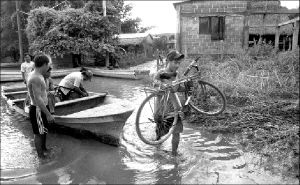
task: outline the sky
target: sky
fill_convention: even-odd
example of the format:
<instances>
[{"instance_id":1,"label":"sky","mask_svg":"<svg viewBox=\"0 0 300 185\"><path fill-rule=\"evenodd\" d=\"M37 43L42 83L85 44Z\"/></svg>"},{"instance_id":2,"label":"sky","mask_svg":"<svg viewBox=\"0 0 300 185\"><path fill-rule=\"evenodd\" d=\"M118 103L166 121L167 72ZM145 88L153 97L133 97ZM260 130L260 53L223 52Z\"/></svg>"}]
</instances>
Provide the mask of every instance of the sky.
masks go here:
<instances>
[{"instance_id":1,"label":"sky","mask_svg":"<svg viewBox=\"0 0 300 185\"><path fill-rule=\"evenodd\" d=\"M130 4L134 7L133 8L131 12L131 16L135 18L136 17L140 17L142 21L140 26L146 27L151 26L155 26L156 27L149 31L147 31L153 34L158 33L175 33L176 31L176 12L172 3L179 2L181 1L164 1L160 0L154 1L125 1L126 4ZM299 1L297 0L281 0L281 5L290 9L299 7Z\"/></svg>"}]
</instances>

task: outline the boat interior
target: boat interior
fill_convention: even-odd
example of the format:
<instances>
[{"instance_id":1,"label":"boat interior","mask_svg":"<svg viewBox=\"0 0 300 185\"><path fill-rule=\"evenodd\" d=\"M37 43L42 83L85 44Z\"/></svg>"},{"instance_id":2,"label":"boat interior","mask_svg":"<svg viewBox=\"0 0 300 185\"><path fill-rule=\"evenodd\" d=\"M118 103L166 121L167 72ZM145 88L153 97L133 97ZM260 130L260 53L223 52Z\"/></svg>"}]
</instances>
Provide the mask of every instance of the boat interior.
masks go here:
<instances>
[{"instance_id":1,"label":"boat interior","mask_svg":"<svg viewBox=\"0 0 300 185\"><path fill-rule=\"evenodd\" d=\"M105 96L106 98L107 93L99 93L89 92L89 96L72 100L69 100L61 102L57 102L55 106L55 115L65 115L75 113L84 110L88 109L93 108L100 105L100 104L104 104ZM17 88L13 89L2 89L2 96L6 97L12 103L16 106L21 109L24 109L24 102L27 95L27 90L24 88Z\"/></svg>"}]
</instances>

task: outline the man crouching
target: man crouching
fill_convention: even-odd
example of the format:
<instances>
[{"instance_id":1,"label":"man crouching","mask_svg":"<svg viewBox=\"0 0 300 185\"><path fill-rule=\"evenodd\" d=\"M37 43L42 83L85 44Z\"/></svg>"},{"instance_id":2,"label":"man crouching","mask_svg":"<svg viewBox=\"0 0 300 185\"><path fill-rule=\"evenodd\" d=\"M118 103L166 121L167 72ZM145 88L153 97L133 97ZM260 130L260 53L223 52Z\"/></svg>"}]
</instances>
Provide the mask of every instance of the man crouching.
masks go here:
<instances>
[{"instance_id":1,"label":"man crouching","mask_svg":"<svg viewBox=\"0 0 300 185\"><path fill-rule=\"evenodd\" d=\"M48 128L48 123L54 123L54 118L52 114L51 114L47 105L48 104L47 91L46 84L44 79L50 69L51 71L51 58L43 54L38 54L34 59L35 69L29 74L27 86L30 98L31 103L30 101L29 115L34 135L34 140L36 149L39 157L42 158L46 158L48 154L48 150L46 147L46 135L48 131L47 126Z\"/></svg>"}]
</instances>

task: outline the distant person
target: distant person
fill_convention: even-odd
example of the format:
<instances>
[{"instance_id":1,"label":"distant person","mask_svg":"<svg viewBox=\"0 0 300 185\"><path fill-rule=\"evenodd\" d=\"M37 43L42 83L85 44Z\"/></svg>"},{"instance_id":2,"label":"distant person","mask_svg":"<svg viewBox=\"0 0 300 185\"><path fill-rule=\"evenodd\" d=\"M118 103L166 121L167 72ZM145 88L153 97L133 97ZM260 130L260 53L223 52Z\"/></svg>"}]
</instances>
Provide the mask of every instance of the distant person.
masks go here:
<instances>
[{"instance_id":1,"label":"distant person","mask_svg":"<svg viewBox=\"0 0 300 185\"><path fill-rule=\"evenodd\" d=\"M79 71L81 72L73 72L64 77L60 82L59 85L58 93L60 97L61 101L70 100L74 99L88 96L88 92L84 89L83 84L84 81L91 81L93 74L91 71L85 68L83 68Z\"/></svg>"},{"instance_id":2,"label":"distant person","mask_svg":"<svg viewBox=\"0 0 300 185\"><path fill-rule=\"evenodd\" d=\"M25 60L21 65L21 70L23 82L27 85L28 74L33 71L34 67L34 62L31 61L31 57L27 52L24 56L24 60Z\"/></svg>"},{"instance_id":3,"label":"distant person","mask_svg":"<svg viewBox=\"0 0 300 185\"><path fill-rule=\"evenodd\" d=\"M154 86L158 86L160 88L164 86L165 84L169 84L173 81L177 79L178 75L177 71L180 65L184 58L184 55L178 52L179 51L172 50L174 51L170 51L167 55L166 62L166 68L160 70L155 74L154 79ZM163 117L162 119L161 110L161 104L159 103L161 99L157 99L157 101L154 108L155 112L155 119L157 123L156 129L157 139L158 139L167 133L173 122L173 117L172 120L166 120L168 125L164 125L169 128L163 130L160 128L164 127L161 124ZM183 130L183 126L181 118L179 117L173 133L172 136L172 153L173 155L177 155L177 149L179 144L180 138L180 134ZM168 110L166 110L171 112L173 107L178 110L180 106L176 104L171 107L167 107ZM171 98L175 98L174 93L173 95L171 92L169 101L171 101ZM170 103L167 104L171 105Z\"/></svg>"},{"instance_id":4,"label":"distant person","mask_svg":"<svg viewBox=\"0 0 300 185\"><path fill-rule=\"evenodd\" d=\"M51 114L47 105L48 104L47 89L45 81L45 77L50 70L51 72L51 58L43 54L39 54L35 56L34 61L35 66L34 71L30 73L28 77L27 86L30 98L31 103L29 109L29 115L34 135L34 140L36 149L39 157L41 158L45 158L49 155L49 151L46 146L46 136L48 132L49 124L54 122L54 118L52 114Z\"/></svg>"}]
</instances>

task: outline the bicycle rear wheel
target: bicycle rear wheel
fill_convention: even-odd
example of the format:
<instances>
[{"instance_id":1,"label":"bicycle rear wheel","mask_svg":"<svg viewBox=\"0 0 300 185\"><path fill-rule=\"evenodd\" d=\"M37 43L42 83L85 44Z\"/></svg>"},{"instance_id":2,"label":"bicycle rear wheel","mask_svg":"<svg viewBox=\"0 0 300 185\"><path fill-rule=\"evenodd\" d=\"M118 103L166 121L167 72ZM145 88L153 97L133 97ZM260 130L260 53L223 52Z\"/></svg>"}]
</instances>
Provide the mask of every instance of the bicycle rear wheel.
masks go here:
<instances>
[{"instance_id":1,"label":"bicycle rear wheel","mask_svg":"<svg viewBox=\"0 0 300 185\"><path fill-rule=\"evenodd\" d=\"M142 102L137 112L136 119L136 131L140 139L145 143L151 145L155 145L160 144L167 140L173 132L178 120L178 112L174 107L170 99L164 95L157 93L152 93Z\"/></svg>"},{"instance_id":2,"label":"bicycle rear wheel","mask_svg":"<svg viewBox=\"0 0 300 185\"><path fill-rule=\"evenodd\" d=\"M186 98L190 98L189 102L189 106L194 110L197 112L207 115L217 115L221 113L225 110L226 104L226 99L223 93L215 86L214 85L204 81L198 80L193 80L191 86L192 86L191 90L186 92Z\"/></svg>"}]
</instances>

